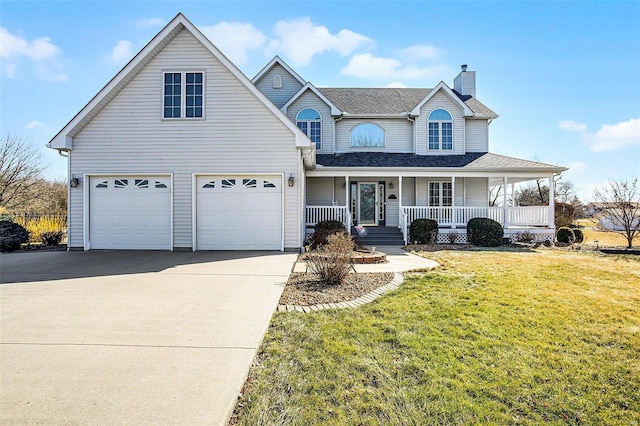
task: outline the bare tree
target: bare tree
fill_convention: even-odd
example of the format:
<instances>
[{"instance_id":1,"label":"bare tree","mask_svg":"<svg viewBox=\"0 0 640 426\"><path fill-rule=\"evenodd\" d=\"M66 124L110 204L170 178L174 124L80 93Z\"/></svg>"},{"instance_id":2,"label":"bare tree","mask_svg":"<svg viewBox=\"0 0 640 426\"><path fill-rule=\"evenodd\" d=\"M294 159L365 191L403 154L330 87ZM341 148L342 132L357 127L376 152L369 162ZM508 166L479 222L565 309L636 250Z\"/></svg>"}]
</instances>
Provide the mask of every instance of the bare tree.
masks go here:
<instances>
[{"instance_id":1,"label":"bare tree","mask_svg":"<svg viewBox=\"0 0 640 426\"><path fill-rule=\"evenodd\" d=\"M500 205L499 201L503 196L503 185L498 185L490 188L489 195L489 206L496 206Z\"/></svg>"},{"instance_id":2,"label":"bare tree","mask_svg":"<svg viewBox=\"0 0 640 426\"><path fill-rule=\"evenodd\" d=\"M29 144L23 139L7 133L0 142L0 206L8 210L22 210L28 202L42 195L39 188L44 180L42 176L43 167L41 163L41 155L36 148Z\"/></svg>"},{"instance_id":3,"label":"bare tree","mask_svg":"<svg viewBox=\"0 0 640 426\"><path fill-rule=\"evenodd\" d=\"M640 236L640 189L637 178L630 181L610 181L601 188L595 189L593 193L595 200L604 204L606 207L601 214L607 223L605 229L614 231L622 234L627 240L627 248L632 248L632 244L634 239Z\"/></svg>"}]
</instances>

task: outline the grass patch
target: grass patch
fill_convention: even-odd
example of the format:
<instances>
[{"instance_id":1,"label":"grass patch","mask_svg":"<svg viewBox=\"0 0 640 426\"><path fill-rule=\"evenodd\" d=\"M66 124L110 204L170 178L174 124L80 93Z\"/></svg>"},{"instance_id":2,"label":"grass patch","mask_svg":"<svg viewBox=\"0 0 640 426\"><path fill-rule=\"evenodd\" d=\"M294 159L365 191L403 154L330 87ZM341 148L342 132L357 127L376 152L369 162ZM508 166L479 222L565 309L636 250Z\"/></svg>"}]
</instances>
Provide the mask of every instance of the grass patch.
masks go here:
<instances>
[{"instance_id":1,"label":"grass patch","mask_svg":"<svg viewBox=\"0 0 640 426\"><path fill-rule=\"evenodd\" d=\"M399 290L358 309L322 311L309 314L281 313L274 316L243 398L238 405L236 424L249 425L367 424L380 425L548 423L563 424L636 424L640 423L640 260L630 256L606 257L601 255L557 251L523 252L497 251L446 251L427 254L443 266L435 271L409 277Z\"/></svg>"},{"instance_id":2,"label":"grass patch","mask_svg":"<svg viewBox=\"0 0 640 426\"><path fill-rule=\"evenodd\" d=\"M627 247L628 244L626 239L621 233L610 231L604 231L597 229L598 223L596 220L590 219L581 219L576 222L585 227L586 228L581 229L585 237L584 244L594 245L594 241L599 241L598 245L606 247ZM640 240L636 239L634 242L634 247L640 244Z\"/></svg>"}]
</instances>

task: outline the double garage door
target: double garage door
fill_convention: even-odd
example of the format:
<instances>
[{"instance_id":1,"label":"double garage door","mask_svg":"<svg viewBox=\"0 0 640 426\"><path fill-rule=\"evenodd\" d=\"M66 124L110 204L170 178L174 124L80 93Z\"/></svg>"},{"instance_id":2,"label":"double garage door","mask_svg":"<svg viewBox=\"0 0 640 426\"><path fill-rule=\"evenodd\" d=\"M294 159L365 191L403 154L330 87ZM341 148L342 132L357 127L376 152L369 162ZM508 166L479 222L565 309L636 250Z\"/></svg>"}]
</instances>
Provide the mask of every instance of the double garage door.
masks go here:
<instances>
[{"instance_id":1,"label":"double garage door","mask_svg":"<svg viewBox=\"0 0 640 426\"><path fill-rule=\"evenodd\" d=\"M195 178L196 192L194 219L195 242L197 250L280 250L282 243L282 180L280 176L229 175L225 176L202 176ZM90 178L89 217L90 249L171 249L172 193L170 176L146 176L122 176L94 177Z\"/></svg>"}]
</instances>

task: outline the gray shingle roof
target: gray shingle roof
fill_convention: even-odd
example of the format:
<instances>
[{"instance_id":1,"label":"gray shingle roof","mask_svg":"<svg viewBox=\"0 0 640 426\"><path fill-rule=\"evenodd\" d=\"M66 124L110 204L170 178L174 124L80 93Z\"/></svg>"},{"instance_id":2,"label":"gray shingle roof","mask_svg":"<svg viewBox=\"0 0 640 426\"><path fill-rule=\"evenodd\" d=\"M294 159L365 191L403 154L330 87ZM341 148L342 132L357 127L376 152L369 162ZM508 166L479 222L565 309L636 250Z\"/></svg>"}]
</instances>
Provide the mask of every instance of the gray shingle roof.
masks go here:
<instances>
[{"instance_id":1,"label":"gray shingle roof","mask_svg":"<svg viewBox=\"0 0 640 426\"><path fill-rule=\"evenodd\" d=\"M409 112L434 90L427 88L319 88L317 89L342 111L351 114L400 114ZM463 96L453 91L475 114L491 117L497 117L497 114L476 99L470 96Z\"/></svg>"},{"instance_id":2,"label":"gray shingle roof","mask_svg":"<svg viewBox=\"0 0 640 426\"><path fill-rule=\"evenodd\" d=\"M511 171L526 170L558 172L566 169L562 167L548 164L515 158L491 153L468 153L461 155L416 155L409 153L359 152L336 154L317 154L316 161L319 166L330 167L379 167L410 168L461 168L465 170L489 170L498 171L507 170Z\"/></svg>"}]
</instances>

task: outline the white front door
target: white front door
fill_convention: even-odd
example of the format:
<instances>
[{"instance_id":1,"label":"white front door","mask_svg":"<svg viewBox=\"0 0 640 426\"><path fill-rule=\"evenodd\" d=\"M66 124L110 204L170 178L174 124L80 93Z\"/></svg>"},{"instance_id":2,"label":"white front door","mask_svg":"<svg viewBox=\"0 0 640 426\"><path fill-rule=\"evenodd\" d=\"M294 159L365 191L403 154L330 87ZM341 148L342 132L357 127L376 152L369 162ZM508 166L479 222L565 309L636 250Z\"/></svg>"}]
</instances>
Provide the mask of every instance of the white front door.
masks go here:
<instances>
[{"instance_id":1,"label":"white front door","mask_svg":"<svg viewBox=\"0 0 640 426\"><path fill-rule=\"evenodd\" d=\"M358 199L357 203L358 209L358 224L363 225L378 225L378 219L379 202L378 191L378 182L359 182L357 194Z\"/></svg>"},{"instance_id":2,"label":"white front door","mask_svg":"<svg viewBox=\"0 0 640 426\"><path fill-rule=\"evenodd\" d=\"M223 176L209 175L201 175L196 178L196 249L201 250L282 250L282 176L232 175Z\"/></svg>"},{"instance_id":3,"label":"white front door","mask_svg":"<svg viewBox=\"0 0 640 426\"><path fill-rule=\"evenodd\" d=\"M169 176L146 176L124 175L122 176L94 176L89 179L89 248L94 249L171 249L171 180Z\"/></svg>"}]
</instances>

